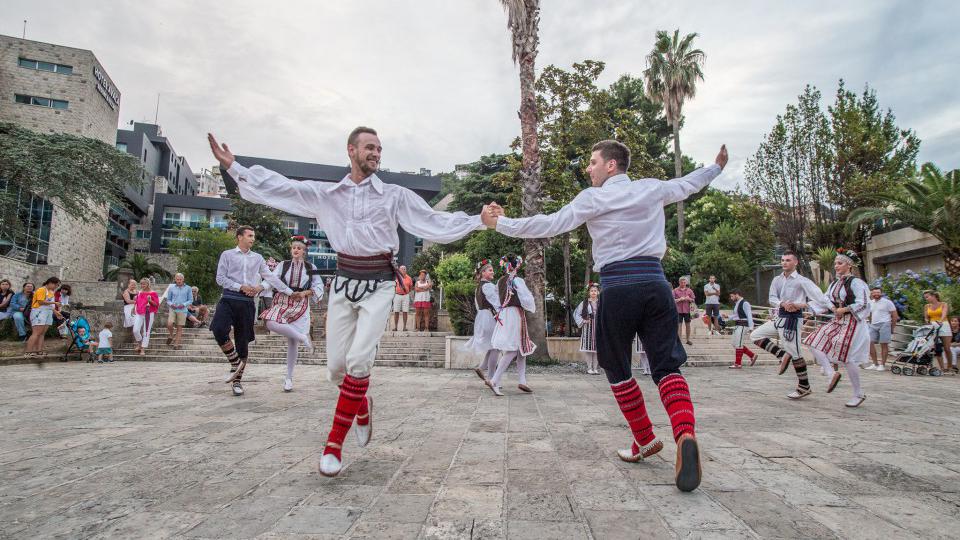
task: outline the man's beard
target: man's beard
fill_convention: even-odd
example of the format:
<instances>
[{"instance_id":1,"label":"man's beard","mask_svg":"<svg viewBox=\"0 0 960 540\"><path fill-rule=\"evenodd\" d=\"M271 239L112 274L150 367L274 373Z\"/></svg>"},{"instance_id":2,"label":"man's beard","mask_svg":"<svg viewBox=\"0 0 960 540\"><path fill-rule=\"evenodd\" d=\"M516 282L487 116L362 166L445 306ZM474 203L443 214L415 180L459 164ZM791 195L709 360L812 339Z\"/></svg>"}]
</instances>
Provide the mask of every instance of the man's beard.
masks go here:
<instances>
[{"instance_id":1,"label":"man's beard","mask_svg":"<svg viewBox=\"0 0 960 540\"><path fill-rule=\"evenodd\" d=\"M366 176L370 176L378 170L378 163L369 161L368 160L364 160L357 163L362 173Z\"/></svg>"}]
</instances>

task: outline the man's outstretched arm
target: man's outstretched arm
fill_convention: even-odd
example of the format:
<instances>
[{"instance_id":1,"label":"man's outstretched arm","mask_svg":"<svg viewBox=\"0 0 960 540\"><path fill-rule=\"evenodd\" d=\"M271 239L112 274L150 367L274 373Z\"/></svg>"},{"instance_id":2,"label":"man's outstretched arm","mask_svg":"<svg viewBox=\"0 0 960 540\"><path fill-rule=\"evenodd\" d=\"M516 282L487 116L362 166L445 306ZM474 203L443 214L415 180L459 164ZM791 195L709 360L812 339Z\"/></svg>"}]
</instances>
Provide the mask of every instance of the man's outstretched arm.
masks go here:
<instances>
[{"instance_id":1,"label":"man's outstretched arm","mask_svg":"<svg viewBox=\"0 0 960 540\"><path fill-rule=\"evenodd\" d=\"M507 236L518 238L549 238L573 230L595 216L596 212L595 204L589 190L583 190L572 201L553 214L544 214L523 218L509 218L503 215L503 209L495 203L484 206L481 214L484 224Z\"/></svg>"},{"instance_id":2,"label":"man's outstretched arm","mask_svg":"<svg viewBox=\"0 0 960 540\"><path fill-rule=\"evenodd\" d=\"M269 206L284 212L305 217L316 218L324 202L316 182L304 182L290 179L280 174L258 165L248 168L237 163L234 156L226 144L219 144L212 134L208 134L208 141L214 156L220 164L236 181L241 197L248 201Z\"/></svg>"},{"instance_id":3,"label":"man's outstretched arm","mask_svg":"<svg viewBox=\"0 0 960 540\"><path fill-rule=\"evenodd\" d=\"M661 190L663 197L663 204L670 204L681 201L698 192L707 186L720 174L727 163L728 157L726 146L722 145L714 164L696 170L681 178L666 181L661 183Z\"/></svg>"}]
</instances>

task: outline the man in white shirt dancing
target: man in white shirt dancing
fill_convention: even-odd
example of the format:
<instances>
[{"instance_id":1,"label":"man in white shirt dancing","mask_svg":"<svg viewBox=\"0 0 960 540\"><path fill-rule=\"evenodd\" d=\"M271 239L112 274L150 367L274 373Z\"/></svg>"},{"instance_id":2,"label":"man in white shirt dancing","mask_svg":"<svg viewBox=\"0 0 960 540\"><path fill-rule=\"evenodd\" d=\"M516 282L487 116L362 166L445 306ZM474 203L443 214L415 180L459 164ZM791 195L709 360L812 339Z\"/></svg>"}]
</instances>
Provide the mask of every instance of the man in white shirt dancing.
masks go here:
<instances>
[{"instance_id":1,"label":"man in white shirt dancing","mask_svg":"<svg viewBox=\"0 0 960 540\"><path fill-rule=\"evenodd\" d=\"M786 396L791 399L799 399L811 394L805 359L802 358L801 337L803 318L803 309L809 308L818 313L827 312L832 304L820 289L809 279L800 275L796 270L798 258L794 252L788 250L781 257L782 274L775 277L770 286L768 299L771 310L770 319L752 332L749 339L759 347L776 356L780 361L778 374L783 374L792 362L798 379L798 385L796 390ZM779 346L772 341L779 338Z\"/></svg>"},{"instance_id":2,"label":"man in white shirt dancing","mask_svg":"<svg viewBox=\"0 0 960 540\"><path fill-rule=\"evenodd\" d=\"M212 152L221 165L236 180L241 196L249 201L274 207L288 213L315 218L337 253L337 272L331 286L326 323L328 380L340 385L340 394L319 469L324 476L336 476L342 468L342 444L354 421L360 446L367 446L372 432L372 407L367 395L370 374L379 342L386 328L394 295L394 281L398 274L393 255L399 250L398 225L409 233L437 243L451 242L483 227L479 216L434 211L419 195L404 187L385 183L375 174L379 167L382 149L376 130L359 126L349 134L346 148L351 164L350 173L337 183L292 180L260 166L247 168L237 163L227 146L218 144L212 135L208 136Z\"/></svg>"},{"instance_id":3,"label":"man in white shirt dancing","mask_svg":"<svg viewBox=\"0 0 960 540\"><path fill-rule=\"evenodd\" d=\"M598 364L604 369L613 392L634 436L631 448L617 452L623 461L637 462L660 451L663 445L653 434L653 427L647 415L641 391L632 373L631 362L634 335L638 334L648 355L654 382L658 384L661 399L670 419L677 444L676 485L681 491L691 491L699 486L701 478L699 451L695 435L694 411L687 382L678 370L688 359L677 333L678 317L672 289L664 274L660 261L666 250L664 206L683 200L704 188L720 174L728 159L726 148L722 147L714 165L699 169L682 178L666 181L651 179L632 181L627 175L630 159L630 150L620 142L608 140L595 144L587 170L593 186L582 191L567 205L554 214L515 219L504 217L502 208L495 204L487 205L482 214L484 223L508 236L526 238L547 238L572 230L585 223L593 240L594 269L600 272L602 289L597 316L597 344Z\"/></svg>"}]
</instances>

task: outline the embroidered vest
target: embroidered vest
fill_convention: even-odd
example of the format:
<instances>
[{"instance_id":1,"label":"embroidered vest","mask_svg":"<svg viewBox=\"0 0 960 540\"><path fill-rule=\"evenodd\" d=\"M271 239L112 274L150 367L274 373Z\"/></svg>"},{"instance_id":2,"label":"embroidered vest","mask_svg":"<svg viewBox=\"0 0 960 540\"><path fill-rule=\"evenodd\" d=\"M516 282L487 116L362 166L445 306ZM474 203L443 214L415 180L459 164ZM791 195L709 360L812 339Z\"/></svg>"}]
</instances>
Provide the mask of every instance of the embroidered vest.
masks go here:
<instances>
[{"instance_id":1,"label":"embroidered vest","mask_svg":"<svg viewBox=\"0 0 960 540\"><path fill-rule=\"evenodd\" d=\"M496 307L491 304L483 293L482 289L485 284L491 283L490 281L482 280L479 284L475 291L475 297L476 305L479 306L479 310L489 310L491 314L496 315Z\"/></svg>"},{"instance_id":2,"label":"embroidered vest","mask_svg":"<svg viewBox=\"0 0 960 540\"><path fill-rule=\"evenodd\" d=\"M503 276L498 281L497 285L500 298L507 298L507 285L509 276ZM505 307L516 307L522 309L522 306L518 297L516 294L511 294L509 299L505 305Z\"/></svg>"}]
</instances>

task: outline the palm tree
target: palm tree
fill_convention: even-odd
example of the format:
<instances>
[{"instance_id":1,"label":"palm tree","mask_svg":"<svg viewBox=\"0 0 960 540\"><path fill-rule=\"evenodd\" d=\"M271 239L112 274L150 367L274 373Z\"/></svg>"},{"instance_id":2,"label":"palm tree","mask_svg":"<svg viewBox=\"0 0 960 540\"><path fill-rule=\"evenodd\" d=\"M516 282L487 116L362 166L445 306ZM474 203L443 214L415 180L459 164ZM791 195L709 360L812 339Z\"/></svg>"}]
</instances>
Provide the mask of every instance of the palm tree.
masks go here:
<instances>
[{"instance_id":1,"label":"palm tree","mask_svg":"<svg viewBox=\"0 0 960 540\"><path fill-rule=\"evenodd\" d=\"M541 161L537 135L538 117L535 84L535 64L538 44L539 0L499 0L507 14L507 23L512 39L512 59L519 67L521 100L520 107L522 162L520 173L522 191L521 196L522 216L532 216L541 212ZM524 243L525 279L536 300L537 310L528 320L530 337L537 346L534 356L543 359L549 359L546 342L546 334L544 318L544 291L545 287L544 246L542 240L528 238Z\"/></svg>"},{"instance_id":2,"label":"palm tree","mask_svg":"<svg viewBox=\"0 0 960 540\"><path fill-rule=\"evenodd\" d=\"M132 274L132 278L138 281L143 278L157 277L155 278L166 280L171 278L172 274L158 264L152 262L145 256L139 253L135 253L121 261L119 265L111 268L105 273L105 279L110 280L115 280L121 271L125 271Z\"/></svg>"},{"instance_id":3,"label":"palm tree","mask_svg":"<svg viewBox=\"0 0 960 540\"><path fill-rule=\"evenodd\" d=\"M960 278L960 198L960 168L945 174L931 162L922 166L919 176L910 179L894 190L870 196L869 200L878 206L859 208L853 211L848 218L848 223L853 226L863 223L885 219L906 224L919 231L928 233L937 238L943 245L942 250L947 274L954 278Z\"/></svg>"},{"instance_id":4,"label":"palm tree","mask_svg":"<svg viewBox=\"0 0 960 540\"><path fill-rule=\"evenodd\" d=\"M703 80L702 64L706 56L702 50L691 48L698 33L689 33L681 39L678 28L672 36L666 31L657 31L654 48L647 56L647 68L644 72L647 88L647 92L651 99L663 105L667 121L671 124L673 132L675 176L682 177L682 157L679 141L679 130L683 104L686 99L695 97L697 80ZM684 235L684 202L677 202L678 229L678 239L682 246Z\"/></svg>"}]
</instances>

